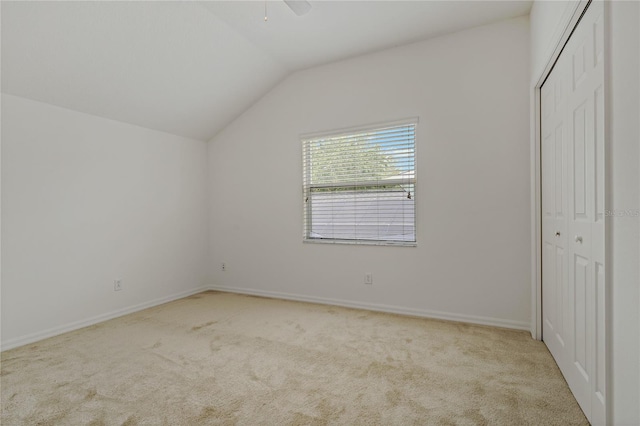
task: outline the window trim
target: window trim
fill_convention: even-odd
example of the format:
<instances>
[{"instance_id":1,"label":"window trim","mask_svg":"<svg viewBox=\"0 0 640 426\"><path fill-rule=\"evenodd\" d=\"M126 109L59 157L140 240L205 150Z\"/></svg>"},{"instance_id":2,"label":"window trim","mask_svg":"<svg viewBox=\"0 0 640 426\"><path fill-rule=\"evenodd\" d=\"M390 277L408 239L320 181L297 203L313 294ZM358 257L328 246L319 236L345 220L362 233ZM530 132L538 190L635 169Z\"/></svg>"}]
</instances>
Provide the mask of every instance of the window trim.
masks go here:
<instances>
[{"instance_id":1,"label":"window trim","mask_svg":"<svg viewBox=\"0 0 640 426\"><path fill-rule=\"evenodd\" d=\"M309 238L307 234L307 224L311 224L311 209L305 207L305 200L309 197L309 193L314 186L310 184L305 185L305 182L310 182L310 164L304 164L304 161L309 161L305 151L305 141L310 139L336 137L386 128L391 127L397 127L405 125L414 125L413 155L414 163L414 175L412 184L414 185L414 198L416 190L418 177L417 169L418 151L417 143L418 137L418 128L419 118L416 116L409 118L398 120L337 129L326 131L304 133L299 135L299 140L302 146L303 169L302 178L303 222L302 226L303 230L303 244L328 244L351 245L385 246L404 247L417 247L418 243L418 203L414 202L414 223L415 241L394 241L354 239L318 238ZM334 184L319 185L326 188ZM335 184L335 186L343 187L345 184ZM362 181L356 185L362 187ZM402 183L407 182L403 180Z\"/></svg>"}]
</instances>

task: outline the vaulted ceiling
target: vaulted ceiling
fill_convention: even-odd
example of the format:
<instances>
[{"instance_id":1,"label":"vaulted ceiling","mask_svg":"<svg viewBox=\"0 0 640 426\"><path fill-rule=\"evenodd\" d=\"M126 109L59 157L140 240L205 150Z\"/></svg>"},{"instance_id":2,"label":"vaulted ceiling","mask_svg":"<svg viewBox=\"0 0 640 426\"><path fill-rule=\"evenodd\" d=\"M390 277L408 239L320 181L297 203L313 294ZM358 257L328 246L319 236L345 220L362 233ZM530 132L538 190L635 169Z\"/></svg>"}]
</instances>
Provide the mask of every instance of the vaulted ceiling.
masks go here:
<instances>
[{"instance_id":1,"label":"vaulted ceiling","mask_svg":"<svg viewBox=\"0 0 640 426\"><path fill-rule=\"evenodd\" d=\"M280 0L266 2L268 21L264 21L265 1L161 2L18 2L2 1L2 92L153 129L202 140L208 140L291 72L326 63L528 13L531 1L311 1L312 10L304 16L297 16Z\"/></svg>"}]
</instances>

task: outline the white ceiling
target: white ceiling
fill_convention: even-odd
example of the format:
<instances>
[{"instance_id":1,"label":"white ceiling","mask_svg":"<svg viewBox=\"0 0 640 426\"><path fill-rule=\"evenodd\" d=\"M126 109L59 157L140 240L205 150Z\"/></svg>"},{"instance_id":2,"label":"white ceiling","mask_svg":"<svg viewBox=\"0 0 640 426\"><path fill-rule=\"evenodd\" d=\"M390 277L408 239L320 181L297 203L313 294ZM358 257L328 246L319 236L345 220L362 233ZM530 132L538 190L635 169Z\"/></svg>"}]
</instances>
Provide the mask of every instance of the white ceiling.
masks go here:
<instances>
[{"instance_id":1,"label":"white ceiling","mask_svg":"<svg viewBox=\"0 0 640 426\"><path fill-rule=\"evenodd\" d=\"M311 1L312 9L307 15L296 17L282 1L267 2L268 21L264 23L264 2L258 1L222 2L208 2L203 5L253 43L270 54L289 70L295 70L412 42L500 20L528 14L533 1L331 1Z\"/></svg>"},{"instance_id":2,"label":"white ceiling","mask_svg":"<svg viewBox=\"0 0 640 426\"><path fill-rule=\"evenodd\" d=\"M531 1L311 1L312 11L298 18L282 1L269 1L267 7L269 20L264 22L264 1L168 2L2 2L2 92L32 99L100 116L201 140L208 140L216 133L289 73L296 70L528 13Z\"/></svg>"}]
</instances>

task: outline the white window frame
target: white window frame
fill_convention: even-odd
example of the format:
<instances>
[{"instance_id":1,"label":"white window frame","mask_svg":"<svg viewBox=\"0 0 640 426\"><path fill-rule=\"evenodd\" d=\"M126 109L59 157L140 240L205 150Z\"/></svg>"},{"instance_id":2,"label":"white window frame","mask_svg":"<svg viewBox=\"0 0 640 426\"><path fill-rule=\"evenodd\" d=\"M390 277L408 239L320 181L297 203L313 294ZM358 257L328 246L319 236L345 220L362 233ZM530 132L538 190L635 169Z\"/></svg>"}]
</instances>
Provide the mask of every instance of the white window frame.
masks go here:
<instances>
[{"instance_id":1,"label":"white window frame","mask_svg":"<svg viewBox=\"0 0 640 426\"><path fill-rule=\"evenodd\" d=\"M418 175L417 170L418 150L417 146L419 117L412 117L407 119L371 124L362 126L337 129L330 131L318 132L301 134L299 137L302 147L303 173L303 183L302 187L303 197L303 242L314 244L337 244L362 245L413 247L417 247L418 235L418 205L416 198ZM306 140L333 137L384 129L404 125L414 125L413 158L414 176L412 180L414 204L414 241L393 241L360 239L312 238L308 234L312 228L311 209L306 204L310 197L311 184L310 165L304 163L308 158L306 154ZM407 183L406 179L390 180L389 184L400 183ZM323 184L322 187L338 186L343 187L350 184ZM352 186L364 186L360 183Z\"/></svg>"}]
</instances>

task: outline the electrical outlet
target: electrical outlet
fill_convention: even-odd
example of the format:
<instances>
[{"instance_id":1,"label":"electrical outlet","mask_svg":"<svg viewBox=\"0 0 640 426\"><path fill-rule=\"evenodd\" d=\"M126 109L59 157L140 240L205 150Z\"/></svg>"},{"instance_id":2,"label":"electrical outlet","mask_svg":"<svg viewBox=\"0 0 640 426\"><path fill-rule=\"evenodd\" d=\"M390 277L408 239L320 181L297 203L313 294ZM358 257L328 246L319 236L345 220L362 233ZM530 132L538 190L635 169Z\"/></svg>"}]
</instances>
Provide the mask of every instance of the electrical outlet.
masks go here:
<instances>
[{"instance_id":1,"label":"electrical outlet","mask_svg":"<svg viewBox=\"0 0 640 426\"><path fill-rule=\"evenodd\" d=\"M118 280L114 280L114 291L118 291L122 290L122 279L116 279Z\"/></svg>"},{"instance_id":2,"label":"electrical outlet","mask_svg":"<svg viewBox=\"0 0 640 426\"><path fill-rule=\"evenodd\" d=\"M227 263L223 262L221 264L221 269L224 273L227 269L226 264Z\"/></svg>"},{"instance_id":3,"label":"electrical outlet","mask_svg":"<svg viewBox=\"0 0 640 426\"><path fill-rule=\"evenodd\" d=\"M373 277L372 273L366 273L364 279L364 283L368 285L374 284L373 283Z\"/></svg>"}]
</instances>

